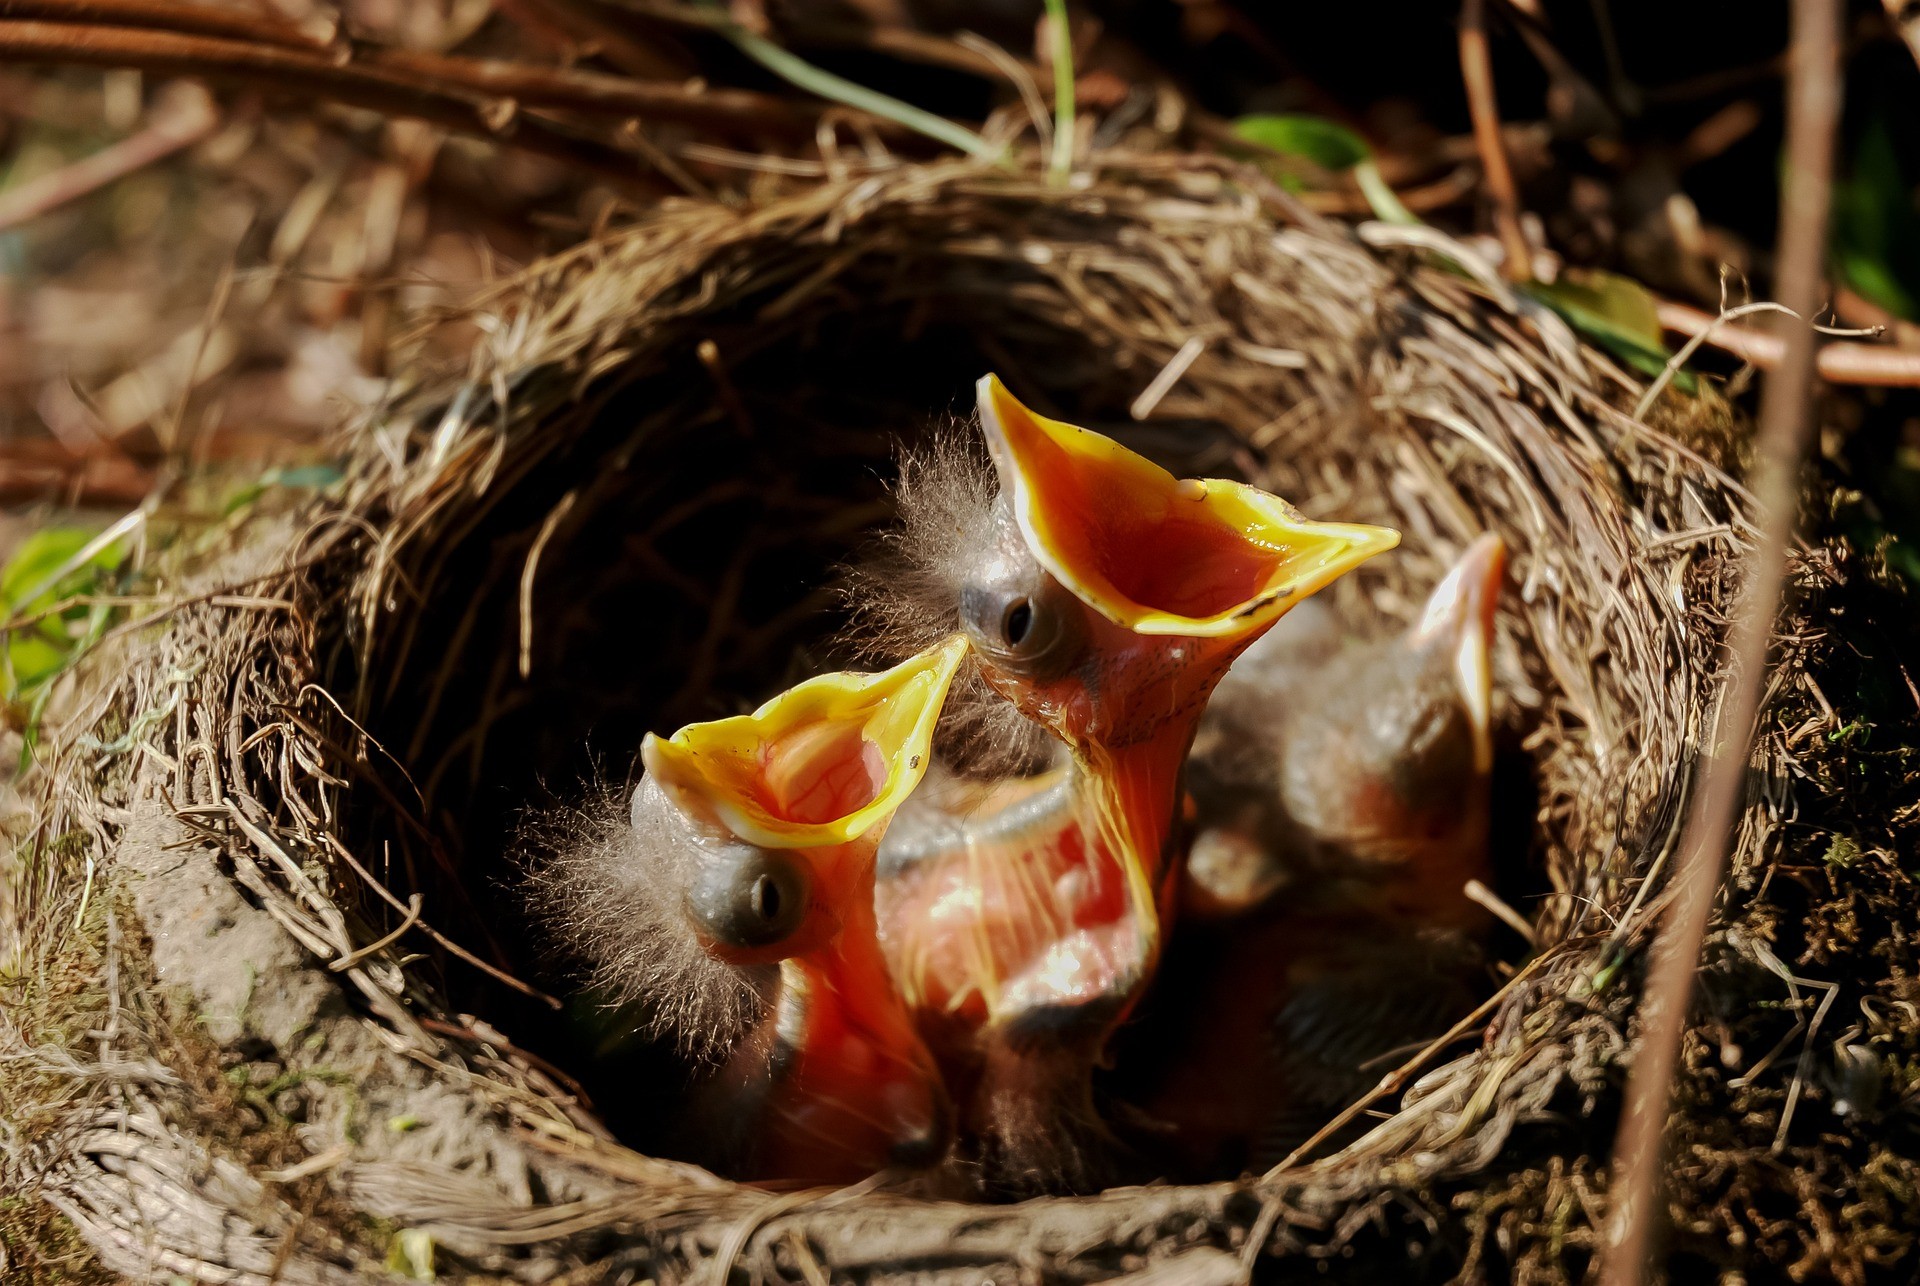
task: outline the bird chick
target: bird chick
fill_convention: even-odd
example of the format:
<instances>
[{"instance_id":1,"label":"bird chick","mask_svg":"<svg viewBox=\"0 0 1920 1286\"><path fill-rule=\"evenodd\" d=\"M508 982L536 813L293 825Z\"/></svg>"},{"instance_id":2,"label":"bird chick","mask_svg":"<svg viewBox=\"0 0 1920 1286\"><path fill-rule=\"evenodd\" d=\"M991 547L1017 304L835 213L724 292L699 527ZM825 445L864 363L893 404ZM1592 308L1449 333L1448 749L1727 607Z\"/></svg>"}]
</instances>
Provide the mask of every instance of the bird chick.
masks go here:
<instances>
[{"instance_id":1,"label":"bird chick","mask_svg":"<svg viewBox=\"0 0 1920 1286\"><path fill-rule=\"evenodd\" d=\"M834 673L807 680L746 716L689 725L665 740L649 734L641 748L644 775L632 797L628 825L558 856L537 879L543 908L618 999L641 1000L656 1031L717 1064L695 1096L694 1113L709 1152L736 1176L758 1182L847 1183L889 1166L929 1167L946 1153L952 1117L939 1072L885 967L874 920L874 858L886 826L929 767L934 726L967 643L956 636L881 674Z\"/></svg>"},{"instance_id":2,"label":"bird chick","mask_svg":"<svg viewBox=\"0 0 1920 1286\"><path fill-rule=\"evenodd\" d=\"M1184 875L1183 907L1196 915L1249 909L1282 885L1323 908L1343 899L1429 925L1479 927L1485 913L1461 892L1467 880L1486 875L1489 786L1493 758L1490 654L1506 547L1491 532L1476 539L1431 592L1415 625L1396 638L1348 647L1331 610L1316 602L1247 651L1222 680L1196 737L1186 782L1195 802L1195 838Z\"/></svg>"},{"instance_id":3,"label":"bird chick","mask_svg":"<svg viewBox=\"0 0 1920 1286\"><path fill-rule=\"evenodd\" d=\"M1183 761L1208 696L1237 653L1310 594L1399 539L1387 528L1310 522L1279 498L1237 482L1179 479L1103 435L1033 414L990 375L978 385L980 421L998 483L921 478L916 491L945 532L909 534L900 547L926 555L918 569L868 582L884 594L921 593L923 604L885 608L889 618L956 622L971 642L984 685L1058 743L1065 765L1015 799L979 800L958 816L957 844L900 846L889 854L882 897L883 937L907 1001L922 1013L944 1055L961 1062L963 1132L979 1137L986 1184L1005 1193L1094 1186L1106 1178L1093 1159L1106 1143L1091 1106L1091 1069L1158 961ZM921 516L906 506L909 532Z\"/></svg>"},{"instance_id":4,"label":"bird chick","mask_svg":"<svg viewBox=\"0 0 1920 1286\"><path fill-rule=\"evenodd\" d=\"M1180 1177L1209 1178L1275 1163L1388 1071L1378 1060L1437 1035L1472 1007L1483 964L1478 944L1488 916L1462 889L1489 874L1488 821L1492 759L1490 651L1505 549L1497 535L1478 538L1431 593L1420 619L1406 633L1371 645L1343 646L1337 619L1329 612L1276 631L1237 662L1210 704L1189 768L1197 831L1182 880L1183 931L1175 934L1154 1002L1120 1052L1120 1082L1152 1087L1140 1096L1148 1116L1170 1128L1163 1148Z\"/></svg>"}]
</instances>

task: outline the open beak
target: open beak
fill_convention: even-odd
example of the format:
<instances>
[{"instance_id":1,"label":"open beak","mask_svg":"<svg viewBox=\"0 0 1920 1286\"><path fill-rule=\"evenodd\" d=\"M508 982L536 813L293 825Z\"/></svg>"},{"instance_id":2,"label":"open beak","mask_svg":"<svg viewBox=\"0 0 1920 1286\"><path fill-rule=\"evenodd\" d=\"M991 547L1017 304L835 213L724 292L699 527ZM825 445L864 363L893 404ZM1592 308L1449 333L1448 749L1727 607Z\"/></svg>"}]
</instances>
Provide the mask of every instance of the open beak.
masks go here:
<instances>
[{"instance_id":1,"label":"open beak","mask_svg":"<svg viewBox=\"0 0 1920 1286\"><path fill-rule=\"evenodd\" d=\"M995 375L979 382L978 401L986 440L1021 531L1039 562L1080 600L1113 623L1141 635L1247 641L1296 604L1367 559L1398 544L1398 532L1377 526L1309 521L1284 500L1243 483L1179 478L1104 435L1037 415L1018 402Z\"/></svg>"},{"instance_id":2,"label":"open beak","mask_svg":"<svg viewBox=\"0 0 1920 1286\"><path fill-rule=\"evenodd\" d=\"M770 849L813 849L853 842L884 826L925 775L931 759L931 740L950 684L968 649L965 639L957 635L885 672L871 674L836 672L806 680L747 715L686 726L665 740L648 734L642 745L643 766L687 812L710 817L744 841Z\"/></svg>"},{"instance_id":3,"label":"open beak","mask_svg":"<svg viewBox=\"0 0 1920 1286\"><path fill-rule=\"evenodd\" d=\"M998 673L983 654L982 669L990 682L1063 737L1094 784L1094 833L1087 836L1088 850L1118 863L1125 876L1129 920L1139 948L1131 985L1143 981L1159 951L1159 911L1172 894L1167 884L1180 771L1205 702L1235 656L1295 605L1372 556L1396 546L1399 533L1376 526L1311 521L1274 494L1233 481L1181 479L1104 435L1034 414L990 374L977 388L982 428L1010 513L1035 560L1080 604L1086 649L1084 662L1042 684Z\"/></svg>"},{"instance_id":4,"label":"open beak","mask_svg":"<svg viewBox=\"0 0 1920 1286\"><path fill-rule=\"evenodd\" d=\"M766 1117L756 1128L758 1157L766 1176L812 1183L850 1182L889 1165L926 1166L945 1154L952 1116L941 1076L889 974L879 945L874 914L875 853L888 821L927 772L934 728L967 642L959 636L879 674L836 673L809 679L746 716L687 726L668 739L646 738L644 765L682 811L807 868L809 893L804 916L791 935L759 952L728 953L737 963L780 963L781 983L767 1074Z\"/></svg>"},{"instance_id":5,"label":"open beak","mask_svg":"<svg viewBox=\"0 0 1920 1286\"><path fill-rule=\"evenodd\" d=\"M1506 547L1498 534L1485 533L1475 539L1430 595L1424 613L1413 633L1414 642L1449 647L1453 655L1453 669L1473 731L1476 769L1484 773L1492 768L1491 653L1499 594L1505 571Z\"/></svg>"}]
</instances>

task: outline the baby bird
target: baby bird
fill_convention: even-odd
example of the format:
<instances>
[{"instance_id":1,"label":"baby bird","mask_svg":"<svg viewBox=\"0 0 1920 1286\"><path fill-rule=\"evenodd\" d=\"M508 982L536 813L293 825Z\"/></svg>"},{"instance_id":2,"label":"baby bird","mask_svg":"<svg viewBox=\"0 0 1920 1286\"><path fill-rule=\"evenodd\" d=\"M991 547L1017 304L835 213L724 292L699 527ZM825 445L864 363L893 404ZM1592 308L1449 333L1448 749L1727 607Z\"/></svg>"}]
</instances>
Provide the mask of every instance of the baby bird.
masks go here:
<instances>
[{"instance_id":1,"label":"baby bird","mask_svg":"<svg viewBox=\"0 0 1920 1286\"><path fill-rule=\"evenodd\" d=\"M1506 548L1495 533L1477 537L1430 594L1419 620L1403 635L1370 645L1347 646L1332 611L1315 602L1245 653L1222 681L1197 736L1188 776L1198 821L1183 897L1195 911L1249 906L1283 882L1311 883L1316 901L1339 895L1363 900L1371 908L1427 924L1479 926L1483 912L1460 891L1468 879L1486 875L1488 783L1492 765L1490 653Z\"/></svg>"},{"instance_id":2,"label":"baby bird","mask_svg":"<svg viewBox=\"0 0 1920 1286\"><path fill-rule=\"evenodd\" d=\"M881 895L882 936L896 977L947 1063L961 1103L962 1131L978 1140L983 1183L1001 1193L1094 1187L1111 1177L1100 1159L1112 1144L1091 1104L1091 1070L1157 964L1172 863L1181 766L1210 693L1236 655L1297 603L1399 538L1387 528L1311 522L1279 498L1236 482L1178 479L1110 438L1033 414L990 375L978 387L981 425L997 477L998 493L949 452L903 486L905 565L871 577L883 621L957 622L974 647L980 677L1006 704L1056 741L1063 764L1032 783L1004 783L971 800L962 786L926 806L952 823L921 823L887 851Z\"/></svg>"},{"instance_id":3,"label":"baby bird","mask_svg":"<svg viewBox=\"0 0 1920 1286\"><path fill-rule=\"evenodd\" d=\"M1181 883L1185 931L1175 935L1154 1004L1120 1054L1122 1081L1154 1085L1144 1098L1147 1114L1174 1127L1168 1144L1178 1173L1195 1178L1270 1166L1392 1068L1377 1061L1438 1034L1473 1007L1487 913L1462 892L1467 881L1489 877L1488 820L1492 762L1490 647L1506 550L1491 533L1475 540L1432 593L1412 629L1376 644L1345 646L1333 614L1301 613L1237 661L1208 708L1188 771L1198 830Z\"/></svg>"},{"instance_id":4,"label":"baby bird","mask_svg":"<svg viewBox=\"0 0 1920 1286\"><path fill-rule=\"evenodd\" d=\"M536 880L543 907L618 1000L639 1000L657 1032L717 1065L695 1097L694 1113L706 1147L738 1178L789 1184L848 1183L890 1166L930 1167L948 1150L952 1114L939 1072L886 970L874 920L874 861L885 827L929 767L933 730L967 642L955 636L881 674L834 673L807 680L748 715L689 725L665 740L648 735L627 824L558 856Z\"/></svg>"}]
</instances>

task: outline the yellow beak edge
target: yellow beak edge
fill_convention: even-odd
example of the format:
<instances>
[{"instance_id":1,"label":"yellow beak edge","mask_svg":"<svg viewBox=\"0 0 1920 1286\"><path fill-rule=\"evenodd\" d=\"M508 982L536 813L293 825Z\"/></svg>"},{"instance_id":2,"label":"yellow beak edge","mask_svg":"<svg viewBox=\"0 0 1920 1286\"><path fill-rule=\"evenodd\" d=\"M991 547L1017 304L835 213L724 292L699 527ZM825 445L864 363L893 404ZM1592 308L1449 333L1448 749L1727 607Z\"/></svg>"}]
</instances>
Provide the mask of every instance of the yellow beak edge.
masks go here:
<instances>
[{"instance_id":1,"label":"yellow beak edge","mask_svg":"<svg viewBox=\"0 0 1920 1286\"><path fill-rule=\"evenodd\" d=\"M1277 496L1236 481L1182 479L1102 434L1037 415L1019 402L994 374L981 378L977 391L983 431L1017 522L1040 564L1087 605L1120 626L1147 636L1234 637L1262 627L1363 561L1398 544L1399 532L1378 526L1311 521Z\"/></svg>"},{"instance_id":2,"label":"yellow beak edge","mask_svg":"<svg viewBox=\"0 0 1920 1286\"><path fill-rule=\"evenodd\" d=\"M685 806L702 807L741 840L768 848L812 848L851 842L887 820L922 780L930 763L933 733L955 672L968 651L965 638L957 635L881 673L834 672L806 680L745 715L685 726L665 740L649 734L641 746L645 770Z\"/></svg>"}]
</instances>

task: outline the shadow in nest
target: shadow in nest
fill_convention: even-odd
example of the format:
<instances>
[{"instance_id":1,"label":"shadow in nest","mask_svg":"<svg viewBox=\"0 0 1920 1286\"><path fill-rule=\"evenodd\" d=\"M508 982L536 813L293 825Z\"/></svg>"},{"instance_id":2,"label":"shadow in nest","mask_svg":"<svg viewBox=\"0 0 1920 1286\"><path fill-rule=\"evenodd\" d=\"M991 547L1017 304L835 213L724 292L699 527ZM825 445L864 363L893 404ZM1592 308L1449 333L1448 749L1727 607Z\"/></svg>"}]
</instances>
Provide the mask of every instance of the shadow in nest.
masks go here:
<instances>
[{"instance_id":1,"label":"shadow in nest","mask_svg":"<svg viewBox=\"0 0 1920 1286\"><path fill-rule=\"evenodd\" d=\"M489 303L485 346L460 378L432 382L350 438L347 484L274 553L293 618L236 635L224 618L186 613L177 628L225 630L188 732L227 747L219 783L192 769L167 790L222 843L255 902L311 930L305 941L433 1083L518 1123L519 1181L480 1165L404 1171L342 1152L343 1181L367 1213L423 1220L477 1264L598 1264L675 1281L694 1271L990 1279L1025 1270L1090 1281L1170 1260L1224 1282L1263 1252L1288 1272L1346 1255L1386 1272L1501 1273L1514 1219L1580 1209L1544 1262L1577 1276L1600 1206L1581 1206L1604 1157L1627 1039L1634 957L1681 814L1690 759L1711 711L1715 649L1749 527L1725 465L1736 426L1723 402L1669 393L1646 424L1627 415L1639 385L1454 242L1319 222L1257 176L1205 158L1108 153L1084 189L966 164L888 168L737 211L683 207L536 268ZM920 1202L893 1190L777 1197L647 1157L680 1072L602 1057L587 1007L557 1011L533 993L567 985L523 924L509 855L519 819L602 778L622 782L642 733L740 710L827 662L819 646L836 628L831 569L885 519L894 444L965 405L965 389L989 368L1045 413L1115 432L1182 472L1247 476L1319 515L1398 526L1404 547L1328 590L1347 616L1381 632L1410 619L1441 570L1478 531L1498 530L1512 555L1494 663L1504 761L1501 892L1533 925L1534 952L1510 936L1486 1005L1401 1073L1358 1137L1267 1178L984 1207ZM1836 742L1796 743L1799 761L1768 741L1744 825L1736 881L1765 866L1794 763L1839 753ZM1844 567L1818 549L1798 565L1805 598L1785 626L1823 656L1805 621ZM1141 425L1129 409L1177 353L1191 362Z\"/></svg>"}]
</instances>

